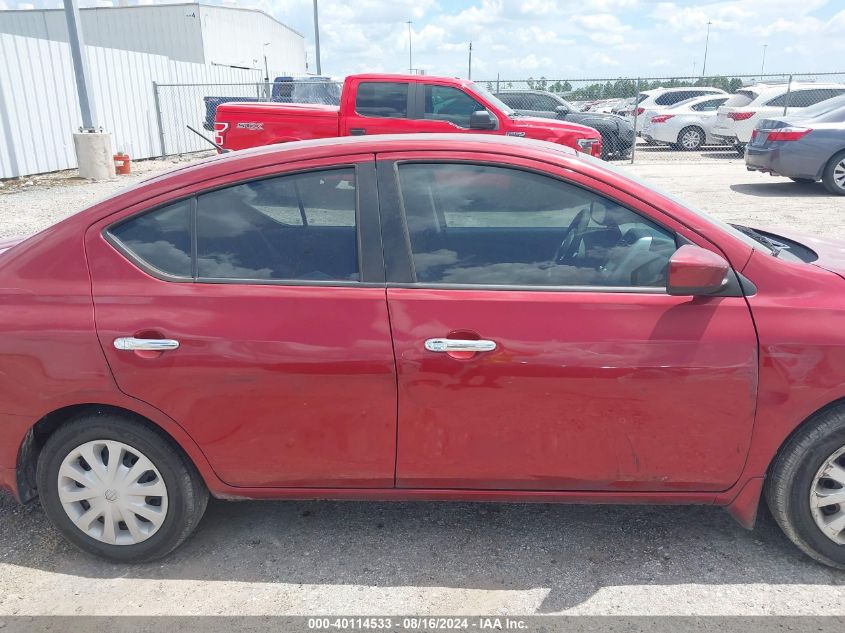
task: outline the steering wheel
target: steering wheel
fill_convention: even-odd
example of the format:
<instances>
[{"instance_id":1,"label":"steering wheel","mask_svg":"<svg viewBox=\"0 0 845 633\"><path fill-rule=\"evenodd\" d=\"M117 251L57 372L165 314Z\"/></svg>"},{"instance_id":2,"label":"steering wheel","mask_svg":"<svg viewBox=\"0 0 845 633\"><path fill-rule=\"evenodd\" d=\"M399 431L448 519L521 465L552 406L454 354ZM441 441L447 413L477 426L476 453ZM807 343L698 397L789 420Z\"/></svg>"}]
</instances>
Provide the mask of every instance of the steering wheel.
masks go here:
<instances>
[{"instance_id":1,"label":"steering wheel","mask_svg":"<svg viewBox=\"0 0 845 633\"><path fill-rule=\"evenodd\" d=\"M565 236L562 242L554 254L553 262L557 264L570 261L575 258L578 252L583 234L589 224L590 216L590 210L586 208L580 211L573 219L568 228Z\"/></svg>"}]
</instances>

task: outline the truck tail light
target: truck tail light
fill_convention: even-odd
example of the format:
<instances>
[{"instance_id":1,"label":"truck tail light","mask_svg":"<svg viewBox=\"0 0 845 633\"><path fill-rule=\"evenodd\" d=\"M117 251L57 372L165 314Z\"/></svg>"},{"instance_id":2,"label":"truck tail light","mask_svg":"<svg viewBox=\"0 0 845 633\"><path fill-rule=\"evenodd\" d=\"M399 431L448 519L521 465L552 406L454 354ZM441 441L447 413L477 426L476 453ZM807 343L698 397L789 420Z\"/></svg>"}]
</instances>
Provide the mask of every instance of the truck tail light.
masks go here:
<instances>
[{"instance_id":1,"label":"truck tail light","mask_svg":"<svg viewBox=\"0 0 845 633\"><path fill-rule=\"evenodd\" d=\"M727 113L727 117L736 121L741 121L746 120L754 116L754 111L742 111L740 112L731 112Z\"/></svg>"},{"instance_id":2,"label":"truck tail light","mask_svg":"<svg viewBox=\"0 0 845 633\"><path fill-rule=\"evenodd\" d=\"M766 141L795 141L800 139L813 130L809 128L787 127L769 131L767 137Z\"/></svg>"},{"instance_id":3,"label":"truck tail light","mask_svg":"<svg viewBox=\"0 0 845 633\"><path fill-rule=\"evenodd\" d=\"M676 115L667 114L665 115L659 115L651 118L651 122L654 123L660 123L665 122L674 117Z\"/></svg>"},{"instance_id":4,"label":"truck tail light","mask_svg":"<svg viewBox=\"0 0 845 633\"><path fill-rule=\"evenodd\" d=\"M580 151L595 156L599 155L601 151L601 143L600 139L592 138L581 138L576 141Z\"/></svg>"},{"instance_id":5,"label":"truck tail light","mask_svg":"<svg viewBox=\"0 0 845 633\"><path fill-rule=\"evenodd\" d=\"M221 146L225 146L225 134L229 126L229 123L223 122L214 122L214 132L215 130L214 141L215 143Z\"/></svg>"}]
</instances>

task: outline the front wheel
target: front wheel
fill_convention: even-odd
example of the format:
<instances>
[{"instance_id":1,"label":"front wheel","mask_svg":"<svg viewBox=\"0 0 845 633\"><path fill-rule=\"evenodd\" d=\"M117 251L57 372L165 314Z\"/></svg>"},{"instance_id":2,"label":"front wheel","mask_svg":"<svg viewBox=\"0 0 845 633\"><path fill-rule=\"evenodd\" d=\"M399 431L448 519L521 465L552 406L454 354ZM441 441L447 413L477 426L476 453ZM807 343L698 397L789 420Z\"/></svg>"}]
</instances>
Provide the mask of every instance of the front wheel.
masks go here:
<instances>
[{"instance_id":1,"label":"front wheel","mask_svg":"<svg viewBox=\"0 0 845 633\"><path fill-rule=\"evenodd\" d=\"M824 171L822 181L827 190L836 195L845 195L845 150L834 156L828 163Z\"/></svg>"},{"instance_id":2,"label":"front wheel","mask_svg":"<svg viewBox=\"0 0 845 633\"><path fill-rule=\"evenodd\" d=\"M775 519L788 538L813 559L833 567L845 570L845 407L840 406L817 414L789 439L776 457L767 481L765 494L768 505Z\"/></svg>"},{"instance_id":3,"label":"front wheel","mask_svg":"<svg viewBox=\"0 0 845 633\"><path fill-rule=\"evenodd\" d=\"M47 441L39 457L37 472L37 484L42 504L50 520L70 542L85 551L118 562L147 562L168 554L184 541L196 527L206 508L208 494L204 484L193 466L163 434L134 419L109 413L94 413L81 416L60 427Z\"/></svg>"}]
</instances>

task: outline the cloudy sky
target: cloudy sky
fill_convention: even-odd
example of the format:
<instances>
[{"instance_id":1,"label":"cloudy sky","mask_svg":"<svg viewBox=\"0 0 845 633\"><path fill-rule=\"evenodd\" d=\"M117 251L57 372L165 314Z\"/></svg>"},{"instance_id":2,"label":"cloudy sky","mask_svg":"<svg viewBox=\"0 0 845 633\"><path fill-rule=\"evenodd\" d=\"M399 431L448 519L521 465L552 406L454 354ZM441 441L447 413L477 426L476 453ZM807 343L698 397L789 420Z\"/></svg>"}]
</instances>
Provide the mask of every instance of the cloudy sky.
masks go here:
<instances>
[{"instance_id":1,"label":"cloudy sky","mask_svg":"<svg viewBox=\"0 0 845 633\"><path fill-rule=\"evenodd\" d=\"M759 74L763 47L767 43L766 72L804 72L845 71L845 0L599 0L319 0L323 73L338 76L361 71L406 72L408 67L408 20L412 21L413 65L431 74L467 75L468 42L473 42L473 79L541 77L560 78L589 78L687 75L701 72L708 19L712 22L707 63L708 74ZM309 59L313 60L312 0L211 0L215 2L262 9L306 35ZM0 0L0 7L60 6L60 0ZM81 6L110 5L109 0L80 0Z\"/></svg>"}]
</instances>

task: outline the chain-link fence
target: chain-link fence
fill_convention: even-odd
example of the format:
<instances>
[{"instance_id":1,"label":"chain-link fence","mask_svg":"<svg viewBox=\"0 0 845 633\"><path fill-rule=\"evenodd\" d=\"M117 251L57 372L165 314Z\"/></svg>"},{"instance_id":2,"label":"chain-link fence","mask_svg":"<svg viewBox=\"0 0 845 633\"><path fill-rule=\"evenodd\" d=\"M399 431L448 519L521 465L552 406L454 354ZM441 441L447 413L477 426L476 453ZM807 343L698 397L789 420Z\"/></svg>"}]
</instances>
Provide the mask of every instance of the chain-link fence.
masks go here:
<instances>
[{"instance_id":1,"label":"chain-link fence","mask_svg":"<svg viewBox=\"0 0 845 633\"><path fill-rule=\"evenodd\" d=\"M845 72L839 73L747 75L574 79L500 79L475 81L513 109L515 116L538 116L587 125L599 131L603 140L603 158L641 162L733 158L742 154L757 124L763 119L811 113L816 104L845 93ZM325 78L301 78L283 77L274 81L244 84L154 84L159 121L160 143L164 154L178 154L208 149L208 144L188 129L188 125L212 137L216 106L231 101L247 102L339 104L342 84Z\"/></svg>"},{"instance_id":2,"label":"chain-link fence","mask_svg":"<svg viewBox=\"0 0 845 633\"><path fill-rule=\"evenodd\" d=\"M220 104L230 102L307 103L339 105L342 84L328 79L281 77L273 81L253 83L227 84L153 84L159 127L159 140L163 155L190 153L209 149L209 144L188 128L190 126L208 137L213 138L214 121L217 108Z\"/></svg>"}]
</instances>

